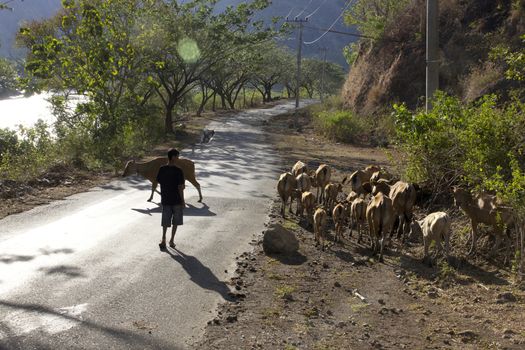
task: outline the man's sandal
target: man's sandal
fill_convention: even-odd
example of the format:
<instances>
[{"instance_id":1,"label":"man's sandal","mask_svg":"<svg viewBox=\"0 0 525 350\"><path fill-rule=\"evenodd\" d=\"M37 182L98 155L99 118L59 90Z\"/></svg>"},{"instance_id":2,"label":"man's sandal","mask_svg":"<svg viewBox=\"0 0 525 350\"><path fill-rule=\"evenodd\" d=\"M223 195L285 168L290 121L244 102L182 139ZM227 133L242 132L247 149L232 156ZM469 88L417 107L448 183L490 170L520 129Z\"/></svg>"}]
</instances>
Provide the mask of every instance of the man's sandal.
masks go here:
<instances>
[{"instance_id":1,"label":"man's sandal","mask_svg":"<svg viewBox=\"0 0 525 350\"><path fill-rule=\"evenodd\" d=\"M159 247L161 251L167 250L166 249L166 244L164 243L159 243Z\"/></svg>"},{"instance_id":2,"label":"man's sandal","mask_svg":"<svg viewBox=\"0 0 525 350\"><path fill-rule=\"evenodd\" d=\"M175 248L176 245L172 242L170 242L169 245L171 248Z\"/></svg>"}]
</instances>

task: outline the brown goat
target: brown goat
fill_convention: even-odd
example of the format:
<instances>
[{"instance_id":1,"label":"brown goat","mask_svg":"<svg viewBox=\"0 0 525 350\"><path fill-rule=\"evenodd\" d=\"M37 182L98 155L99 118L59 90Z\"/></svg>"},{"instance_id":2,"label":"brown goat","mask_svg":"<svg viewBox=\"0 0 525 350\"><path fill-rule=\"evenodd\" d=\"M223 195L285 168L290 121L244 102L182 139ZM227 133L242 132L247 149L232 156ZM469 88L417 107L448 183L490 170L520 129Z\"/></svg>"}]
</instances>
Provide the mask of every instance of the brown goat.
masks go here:
<instances>
[{"instance_id":1,"label":"brown goat","mask_svg":"<svg viewBox=\"0 0 525 350\"><path fill-rule=\"evenodd\" d=\"M315 212L313 216L314 224L314 236L316 244L316 246L321 243L321 249L324 250L325 246L325 235L324 228L325 228L328 217L327 212L322 208L318 208Z\"/></svg>"},{"instance_id":2,"label":"brown goat","mask_svg":"<svg viewBox=\"0 0 525 350\"><path fill-rule=\"evenodd\" d=\"M297 161L292 168L292 175L294 175L296 177L301 174L303 173L307 173L308 172L307 165L301 161Z\"/></svg>"},{"instance_id":3,"label":"brown goat","mask_svg":"<svg viewBox=\"0 0 525 350\"><path fill-rule=\"evenodd\" d=\"M387 235L390 231L394 221L394 211L392 201L391 199L382 193L379 193L372 198L366 209L366 217L368 222L370 233L372 251L376 254L379 247L379 261L383 262L383 251L387 239Z\"/></svg>"},{"instance_id":4,"label":"brown goat","mask_svg":"<svg viewBox=\"0 0 525 350\"><path fill-rule=\"evenodd\" d=\"M285 217L285 213L287 201L290 197L290 213L292 210L292 199L294 194L296 190L296 179L291 173L287 172L280 175L277 187L278 192L282 202L281 213L284 219Z\"/></svg>"},{"instance_id":5,"label":"brown goat","mask_svg":"<svg viewBox=\"0 0 525 350\"><path fill-rule=\"evenodd\" d=\"M323 164L318 167L318 168L315 173L315 178L317 186L317 201L321 203L324 201L325 193L324 194L325 188L325 186L330 182L331 176L331 168L327 164Z\"/></svg>"},{"instance_id":6,"label":"brown goat","mask_svg":"<svg viewBox=\"0 0 525 350\"><path fill-rule=\"evenodd\" d=\"M302 216L304 210L306 210L307 217L308 219L308 223L313 226L313 218L316 201L315 196L313 193L309 192L303 192L302 195L301 199L302 205L301 210L302 210L300 214Z\"/></svg>"},{"instance_id":7,"label":"brown goat","mask_svg":"<svg viewBox=\"0 0 525 350\"><path fill-rule=\"evenodd\" d=\"M498 201L496 197L485 193L477 196L473 196L467 190L454 186L453 190L455 202L471 220L472 232L472 243L469 254L473 254L476 250L477 236L477 229L478 223L483 223L492 226L494 230L495 244L492 249L491 256L496 252L505 236L504 231L507 226L507 236L509 236L508 228L514 223L514 219L512 209L508 207L503 207ZM510 237L507 237L507 254L510 247Z\"/></svg>"},{"instance_id":8,"label":"brown goat","mask_svg":"<svg viewBox=\"0 0 525 350\"><path fill-rule=\"evenodd\" d=\"M356 226L358 234L358 243L360 243L362 236L362 232L366 224L366 214L367 204L365 200L361 198L356 198L351 204L351 217L352 221ZM352 232L350 229L350 237Z\"/></svg>"},{"instance_id":9,"label":"brown goat","mask_svg":"<svg viewBox=\"0 0 525 350\"><path fill-rule=\"evenodd\" d=\"M343 235L344 225L346 219L347 209L342 203L338 203L333 209L332 213L332 217L335 225L335 242L337 242L341 241Z\"/></svg>"},{"instance_id":10,"label":"brown goat","mask_svg":"<svg viewBox=\"0 0 525 350\"><path fill-rule=\"evenodd\" d=\"M388 183L387 181L383 181L383 179L380 179L380 180L376 182L372 189L372 195L375 195L380 192L388 196L390 193L391 187Z\"/></svg>"},{"instance_id":11,"label":"brown goat","mask_svg":"<svg viewBox=\"0 0 525 350\"><path fill-rule=\"evenodd\" d=\"M364 196L372 192L372 187L370 183L370 174L367 172L362 170L358 170L351 174L348 180L351 186L352 191L356 193L359 196L363 195Z\"/></svg>"},{"instance_id":12,"label":"brown goat","mask_svg":"<svg viewBox=\"0 0 525 350\"><path fill-rule=\"evenodd\" d=\"M154 193L157 187L157 175L161 166L166 165L169 160L165 157L161 157L145 162L137 162L133 160L127 162L122 176L124 177L136 174L140 175L148 180L152 183L151 195L147 202L152 201ZM175 165L180 168L183 172L185 180L186 180L193 184L199 193L199 202L202 202L201 188L195 177L195 166L193 161L183 158L179 158L175 161Z\"/></svg>"},{"instance_id":13,"label":"brown goat","mask_svg":"<svg viewBox=\"0 0 525 350\"><path fill-rule=\"evenodd\" d=\"M311 176L306 173L303 172L296 177L297 189L297 194L296 192L297 200L297 208L296 215L300 215L302 216L303 211L301 207L302 205L301 197L304 192L307 192L311 190L312 184L312 180Z\"/></svg>"},{"instance_id":14,"label":"brown goat","mask_svg":"<svg viewBox=\"0 0 525 350\"><path fill-rule=\"evenodd\" d=\"M332 211L335 204L337 200L337 197L340 192L342 192L342 184L338 184L330 183L326 185L324 190L325 194L325 199L323 204L327 209L330 213Z\"/></svg>"},{"instance_id":15,"label":"brown goat","mask_svg":"<svg viewBox=\"0 0 525 350\"><path fill-rule=\"evenodd\" d=\"M417 194L414 186L405 182L399 181L390 187L389 196L392 200L395 215L399 218L398 234L397 235L398 238L402 237L402 241L406 240L405 234L409 231L413 213L413 207L415 203ZM392 229L392 235L394 233Z\"/></svg>"},{"instance_id":16,"label":"brown goat","mask_svg":"<svg viewBox=\"0 0 525 350\"><path fill-rule=\"evenodd\" d=\"M390 185L394 183L393 178L393 177L390 173L383 169L379 171L374 172L370 178L370 182L373 186L374 185L380 180L384 180Z\"/></svg>"},{"instance_id":17,"label":"brown goat","mask_svg":"<svg viewBox=\"0 0 525 350\"><path fill-rule=\"evenodd\" d=\"M413 235L422 236L424 245L424 254L423 261L425 262L429 257L429 248L432 241L436 242L436 256L442 249L441 241L443 240L445 245L445 255L448 260L450 250L449 245L451 230L451 220L447 213L443 212L434 212L425 217L423 220L413 222L411 225L411 231Z\"/></svg>"}]
</instances>

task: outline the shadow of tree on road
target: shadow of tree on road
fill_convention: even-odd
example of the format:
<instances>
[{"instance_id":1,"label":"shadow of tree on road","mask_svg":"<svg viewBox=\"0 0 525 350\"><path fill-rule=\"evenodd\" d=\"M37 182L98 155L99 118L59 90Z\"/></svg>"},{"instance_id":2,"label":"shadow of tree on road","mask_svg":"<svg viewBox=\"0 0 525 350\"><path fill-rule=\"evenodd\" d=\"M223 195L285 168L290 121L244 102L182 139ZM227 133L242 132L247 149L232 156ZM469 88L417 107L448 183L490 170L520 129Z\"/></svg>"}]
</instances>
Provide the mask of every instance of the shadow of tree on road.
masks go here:
<instances>
[{"instance_id":1,"label":"shadow of tree on road","mask_svg":"<svg viewBox=\"0 0 525 350\"><path fill-rule=\"evenodd\" d=\"M130 331L107 326L88 320L73 316L43 305L26 303L22 303L5 300L0 300L0 308L16 310L36 315L48 316L50 315L74 322L86 330L98 332L103 335L118 339L120 344L124 348L147 348L170 349L177 349L173 344L169 344L159 339L144 336L140 334ZM0 339L0 349L11 349L9 350L31 348L40 349L57 348L55 347L50 347L46 344L42 344L38 343L38 337L34 338L24 337L24 339L20 339L20 335L5 322L0 321L0 332L7 336Z\"/></svg>"},{"instance_id":2,"label":"shadow of tree on road","mask_svg":"<svg viewBox=\"0 0 525 350\"><path fill-rule=\"evenodd\" d=\"M82 271L79 267L67 265L59 265L57 266L52 267L40 268L39 270L44 272L48 275L59 275L59 274L72 278L85 277L84 273L82 273Z\"/></svg>"},{"instance_id":3,"label":"shadow of tree on road","mask_svg":"<svg viewBox=\"0 0 525 350\"><path fill-rule=\"evenodd\" d=\"M170 250L165 251L171 256L171 258L179 263L189 275L191 280L201 288L214 291L221 295L224 300L231 301L235 301L235 299L229 295L230 291L229 287L223 282L218 279L209 268L201 263L196 257L185 254L179 250L173 249L174 253Z\"/></svg>"}]
</instances>

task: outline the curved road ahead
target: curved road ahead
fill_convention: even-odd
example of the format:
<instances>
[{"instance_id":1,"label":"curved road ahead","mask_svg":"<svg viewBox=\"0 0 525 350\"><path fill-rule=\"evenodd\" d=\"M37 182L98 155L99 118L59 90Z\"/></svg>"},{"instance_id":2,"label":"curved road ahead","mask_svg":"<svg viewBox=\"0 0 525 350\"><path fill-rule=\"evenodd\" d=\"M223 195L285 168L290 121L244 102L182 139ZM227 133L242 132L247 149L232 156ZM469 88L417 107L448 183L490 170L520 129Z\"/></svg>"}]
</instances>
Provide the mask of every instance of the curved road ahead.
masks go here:
<instances>
[{"instance_id":1,"label":"curved road ahead","mask_svg":"<svg viewBox=\"0 0 525 350\"><path fill-rule=\"evenodd\" d=\"M224 283L235 268L235 255L250 249L249 243L264 227L269 198L274 197L279 161L260 128L262 120L293 109L291 102L269 109L243 112L221 123L213 122L209 127L217 131L211 143L181 153L196 161L197 177L203 188L204 204L197 203L197 191L188 183L186 188L187 204L185 223L176 236L177 249L162 253L158 247L160 236L160 207L154 203L147 203L149 183L139 178L119 180L106 185L0 221L0 349L186 349L201 336L206 322L211 319L218 303L228 298L229 287ZM157 193L153 201L161 201Z\"/></svg>"}]
</instances>

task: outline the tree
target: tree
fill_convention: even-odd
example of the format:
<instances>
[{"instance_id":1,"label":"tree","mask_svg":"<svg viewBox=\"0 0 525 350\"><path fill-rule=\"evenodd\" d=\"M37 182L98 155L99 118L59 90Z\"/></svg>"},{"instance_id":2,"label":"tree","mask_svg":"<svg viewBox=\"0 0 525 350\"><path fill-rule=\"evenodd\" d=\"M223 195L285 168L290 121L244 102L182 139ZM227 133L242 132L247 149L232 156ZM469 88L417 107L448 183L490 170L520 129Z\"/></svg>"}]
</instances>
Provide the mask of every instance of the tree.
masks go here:
<instances>
[{"instance_id":1,"label":"tree","mask_svg":"<svg viewBox=\"0 0 525 350\"><path fill-rule=\"evenodd\" d=\"M269 41L257 46L258 57L256 59L257 64L253 74L252 84L261 94L263 98L263 102L268 102L272 100L272 90L277 84L285 82L287 75L294 71L293 57L289 51L289 50L277 45L274 41Z\"/></svg>"},{"instance_id":2,"label":"tree","mask_svg":"<svg viewBox=\"0 0 525 350\"><path fill-rule=\"evenodd\" d=\"M252 77L252 71L256 63L255 61L257 54L252 46L247 46L233 54L228 58L211 70L205 75L204 80L205 84L211 88L214 92L220 96L223 108L229 107L234 110L236 102L241 91L246 85Z\"/></svg>"},{"instance_id":3,"label":"tree","mask_svg":"<svg viewBox=\"0 0 525 350\"><path fill-rule=\"evenodd\" d=\"M384 33L386 27L409 2L409 0L357 0L349 9L345 15L345 23L350 26L356 26L360 33L371 38L375 38L379 39Z\"/></svg>"},{"instance_id":4,"label":"tree","mask_svg":"<svg viewBox=\"0 0 525 350\"><path fill-rule=\"evenodd\" d=\"M10 5L8 4L13 2L16 0L2 0L4 1L0 1L0 10L12 10L11 7L7 6ZM24 0L20 0L22 1Z\"/></svg>"},{"instance_id":5,"label":"tree","mask_svg":"<svg viewBox=\"0 0 525 350\"><path fill-rule=\"evenodd\" d=\"M21 29L21 40L29 45L30 53L27 60L26 69L28 76L26 83L36 78L43 83L38 88L53 88L61 92L73 90L87 96L87 101L80 104L74 114L62 113L58 121L58 125L67 128L80 126L88 129L93 142L97 146L100 158L108 160L115 159L122 151L122 146L118 140L131 118L140 114L137 110L142 98L136 93L137 82L142 68L141 61L133 42L133 30L142 9L152 4L155 0L110 0L104 1L62 0L64 11L46 24ZM57 96L53 101L57 108L63 111L68 95Z\"/></svg>"},{"instance_id":6,"label":"tree","mask_svg":"<svg viewBox=\"0 0 525 350\"><path fill-rule=\"evenodd\" d=\"M162 102L165 112L165 131L170 134L173 130L173 110L183 99L188 94L214 70L218 68L245 45L253 45L272 36L274 32L269 29L262 29L262 22L252 22L255 12L264 8L270 3L266 0L257 0L247 3L243 3L235 7L228 7L224 12L216 14L214 10L215 1L195 0L180 5L177 1L158 2L155 16L158 26L150 35L162 37L157 46L148 48L148 54L150 58L151 84Z\"/></svg>"},{"instance_id":7,"label":"tree","mask_svg":"<svg viewBox=\"0 0 525 350\"><path fill-rule=\"evenodd\" d=\"M6 96L16 92L17 84L17 74L16 70L14 66L11 62L6 59L0 58L0 97Z\"/></svg>"},{"instance_id":8,"label":"tree","mask_svg":"<svg viewBox=\"0 0 525 350\"><path fill-rule=\"evenodd\" d=\"M321 94L321 90L325 94L334 94L339 90L344 82L344 75L343 68L338 64L330 62L326 62L316 59L304 59L302 65L302 72L301 87L305 89L311 99L313 98L315 93Z\"/></svg>"},{"instance_id":9,"label":"tree","mask_svg":"<svg viewBox=\"0 0 525 350\"><path fill-rule=\"evenodd\" d=\"M507 65L507 69L505 73L506 77L509 79L521 81L525 81L525 34L521 36L524 47L519 50L513 51L507 47L498 47L494 49L491 53L492 59L496 58L503 59Z\"/></svg>"}]
</instances>

